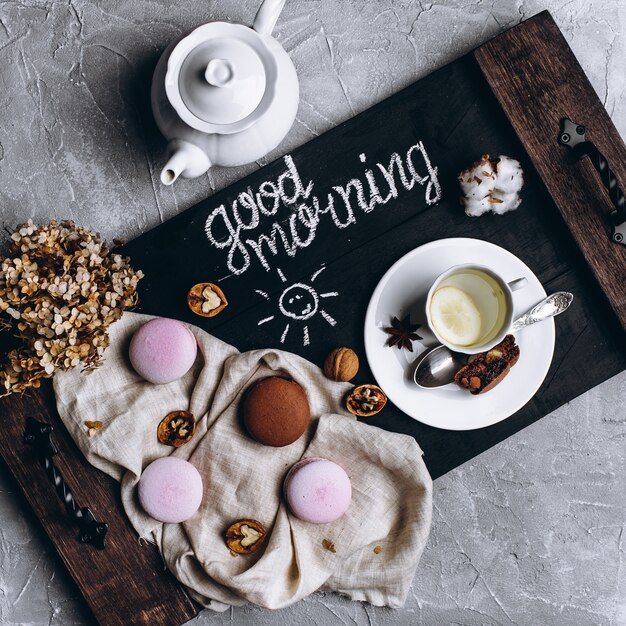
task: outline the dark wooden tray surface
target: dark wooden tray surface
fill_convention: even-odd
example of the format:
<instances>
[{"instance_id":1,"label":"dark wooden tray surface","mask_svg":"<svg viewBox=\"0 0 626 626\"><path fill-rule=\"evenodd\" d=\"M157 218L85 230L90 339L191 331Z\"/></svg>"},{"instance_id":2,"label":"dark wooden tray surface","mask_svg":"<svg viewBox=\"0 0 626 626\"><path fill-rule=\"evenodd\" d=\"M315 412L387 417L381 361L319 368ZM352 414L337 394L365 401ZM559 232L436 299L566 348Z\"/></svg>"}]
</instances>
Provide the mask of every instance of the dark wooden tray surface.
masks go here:
<instances>
[{"instance_id":1,"label":"dark wooden tray surface","mask_svg":"<svg viewBox=\"0 0 626 626\"><path fill-rule=\"evenodd\" d=\"M535 158L560 158L561 168L552 173L551 186L568 187L568 194L552 198L496 97L485 80L481 62L483 48L445 67L291 153L304 186L314 180L313 194L321 195L354 177L362 179L365 166L357 156L364 152L368 163L389 162L389 155L422 141L438 170L444 196L439 204L427 206L422 189L399 193L394 203L356 214L356 223L339 231L330 220L320 221L314 242L291 257L278 245L278 255L265 254L270 270L258 263L249 244L250 267L237 276L227 267L227 250L208 245L204 227L208 216L222 205L230 209L242 191L258 189L264 181L275 181L286 169L281 158L121 248L147 276L140 286L140 311L181 319L200 326L243 351L268 346L296 352L321 365L329 351L340 345L352 346L364 358L363 319L372 292L385 271L405 253L426 242L446 237L470 236L496 243L517 255L533 269L548 291L569 290L577 296L571 309L557 320L556 352L550 372L536 397L514 416L489 428L468 432L450 432L422 425L392 406L367 422L392 430L413 435L424 449L426 464L436 478L626 367L621 322L608 306L606 293L591 272L554 199L565 205L582 192L597 195L596 204L606 200L600 181L588 182L571 174L588 165L571 160L567 150L557 143L560 113L552 113L553 122L536 122L532 107L526 115L527 141L540 135L551 148ZM486 151L495 154L506 154L522 160L526 178L523 207L508 215L467 218L458 203L457 173ZM292 323L284 343L279 342L287 319L277 314L277 301L285 285L307 281L324 263L326 268L314 285L319 292L338 292L337 296L324 301L324 308L339 322L332 327L319 317L307 322L311 344L303 346L303 324ZM547 12L506 33L505 48L522 45L526 62L517 69L524 77L535 56L560 59L556 66L578 64L562 37L539 37L544 30L552 35L553 23ZM217 318L203 319L188 311L185 296L191 284L208 280L219 283L229 299L229 305ZM624 284L625 264L618 261L623 247L610 242L604 228L601 233L590 230L588 248L596 241L609 259L617 282ZM293 208L281 206L279 216L266 217L257 228L242 231L240 239L256 239L277 221L286 229ZM550 83L551 66L543 64L529 82ZM374 381L365 359L355 382ZM603 215L592 205L584 214L603 228ZM498 37L488 44L490 64L496 65ZM521 80L504 54L511 83ZM563 114L579 115L579 110L563 104ZM578 88L591 90L588 99L598 99L587 82ZM582 120L593 130L594 120ZM274 314L274 320L258 325ZM243 222L250 216L242 210ZM594 367L585 365L593 357Z\"/></svg>"},{"instance_id":2,"label":"dark wooden tray surface","mask_svg":"<svg viewBox=\"0 0 626 626\"><path fill-rule=\"evenodd\" d=\"M525 29L512 29L476 50L474 55L481 69L551 196L622 326L626 330L626 246L616 245L610 241L607 214L612 205L589 158L577 163L571 151L560 146L553 139L559 131L561 117L566 117L589 128L588 137L606 157L623 189L626 179L626 148L624 143L582 69L569 49L565 39L548 13L544 12L525 23ZM521 81L520 76L533 76L533 80Z\"/></svg>"},{"instance_id":3,"label":"dark wooden tray surface","mask_svg":"<svg viewBox=\"0 0 626 626\"><path fill-rule=\"evenodd\" d=\"M609 202L589 163L577 163L556 142L559 118L564 115L586 125L625 187L625 147L549 14L544 12L291 153L303 180L314 179L317 193L362 175L366 166L357 157L363 152L372 165L422 140L438 172L444 193L441 203L428 207L422 191L398 194L397 200L358 217L357 223L341 230L320 221L315 241L292 257L280 252L272 261L269 273L256 262L242 275L228 277L224 251L209 246L203 230L207 215L222 203L232 203L240 192L277 177L286 169L282 158L121 248L147 275L141 286L141 311L191 321L242 350L270 346L286 348L321 364L328 350L340 345L352 345L364 358L362 325L371 292L388 267L403 254L421 244L444 237L471 236L496 243L512 251L531 267L549 291L568 290L577 295L572 309L558 319L555 357L545 382L532 401L510 418L485 430L459 433L430 428L412 420L391 405L369 422L389 430L411 434L419 441L434 479L625 368L624 292L611 286L625 284L624 250L608 241L602 210ZM86 464L58 419L48 385L43 391L1 401L0 414L6 426L0 433L0 451L98 620L102 625L180 623L192 617L198 608L163 569L154 547L140 545L123 514L116 483ZM20 441L26 414L55 424L55 439L62 451L57 462L82 503L111 524L109 547L101 553L76 541L74 530L66 525L61 506L40 469ZM511 214L470 219L463 214L456 197L455 174L485 151L521 159L526 175L523 207ZM280 344L282 324L257 322L275 313L276 299L284 287L278 268L290 283L308 279L324 264L319 285L339 295L328 301L328 312L339 322L333 327L318 319L310 323L310 344L304 347L302 333L290 332ZM217 318L207 321L192 315L185 306L185 292L195 282L220 279L231 305ZM364 360L357 382L373 380ZM284 209L279 219L288 220L290 211Z\"/></svg>"}]
</instances>

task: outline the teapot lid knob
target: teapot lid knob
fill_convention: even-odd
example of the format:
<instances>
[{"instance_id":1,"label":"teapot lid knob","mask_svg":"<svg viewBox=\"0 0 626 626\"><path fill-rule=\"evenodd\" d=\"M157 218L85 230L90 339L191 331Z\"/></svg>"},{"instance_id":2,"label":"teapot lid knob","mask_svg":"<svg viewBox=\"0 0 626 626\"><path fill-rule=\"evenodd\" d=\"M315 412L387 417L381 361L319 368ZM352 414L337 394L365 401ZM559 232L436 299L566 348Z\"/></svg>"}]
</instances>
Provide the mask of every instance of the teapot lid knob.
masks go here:
<instances>
[{"instance_id":1,"label":"teapot lid knob","mask_svg":"<svg viewBox=\"0 0 626 626\"><path fill-rule=\"evenodd\" d=\"M214 87L222 88L232 83L235 77L233 65L228 60L222 59L211 59L207 65L204 76L207 82Z\"/></svg>"}]
</instances>

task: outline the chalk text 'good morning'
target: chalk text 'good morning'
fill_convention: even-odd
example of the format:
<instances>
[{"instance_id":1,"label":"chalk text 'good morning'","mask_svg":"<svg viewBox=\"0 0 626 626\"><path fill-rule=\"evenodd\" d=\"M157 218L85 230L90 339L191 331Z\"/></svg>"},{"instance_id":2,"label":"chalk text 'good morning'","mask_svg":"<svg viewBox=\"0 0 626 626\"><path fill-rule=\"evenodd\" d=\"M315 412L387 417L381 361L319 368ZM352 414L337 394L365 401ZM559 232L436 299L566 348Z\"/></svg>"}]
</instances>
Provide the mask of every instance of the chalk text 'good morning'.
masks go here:
<instances>
[{"instance_id":1,"label":"chalk text 'good morning'","mask_svg":"<svg viewBox=\"0 0 626 626\"><path fill-rule=\"evenodd\" d=\"M322 197L313 194L314 180L303 181L291 156L284 156L285 170L275 181L264 181L255 191L250 187L240 193L232 203L219 205L208 215L204 228L209 242L214 248L227 250L227 264L229 271L236 275L243 274L256 259L268 272L271 268L271 261L282 249L290 257L295 257L298 251L310 245L315 239L320 224L325 218L340 230L357 223L361 214L370 213L379 206L384 206L404 192L413 190L416 185L424 190L425 203L432 205L441 199L441 189L438 179L438 168L432 164L423 144L420 140L408 149L404 155L393 152L387 164L376 163L373 167L366 167L360 178L353 178L344 185L335 185ZM256 233L268 222L265 218L276 216L281 206L291 209L289 215L282 220L272 222L261 234ZM358 156L362 164L367 164L366 155L362 153Z\"/></svg>"}]
</instances>

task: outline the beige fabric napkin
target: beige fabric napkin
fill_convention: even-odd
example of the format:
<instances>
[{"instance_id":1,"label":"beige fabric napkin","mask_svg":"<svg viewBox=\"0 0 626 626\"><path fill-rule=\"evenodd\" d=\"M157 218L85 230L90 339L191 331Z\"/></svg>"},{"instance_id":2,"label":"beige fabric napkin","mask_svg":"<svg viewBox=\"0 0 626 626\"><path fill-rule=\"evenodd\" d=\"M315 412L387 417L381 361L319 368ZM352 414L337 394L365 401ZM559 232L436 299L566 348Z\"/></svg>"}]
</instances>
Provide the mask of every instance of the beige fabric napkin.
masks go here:
<instances>
[{"instance_id":1,"label":"beige fabric napkin","mask_svg":"<svg viewBox=\"0 0 626 626\"><path fill-rule=\"evenodd\" d=\"M432 483L422 459L422 452L412 437L391 433L359 423L342 408L342 398L351 385L329 381L317 366L296 355L276 350L260 350L239 354L235 348L190 325L201 349L193 369L181 380L165 385L151 385L134 373L127 359L128 342L134 331L149 317L127 312L111 329L111 343L101 367L88 375L76 370L55 375L54 386L60 416L88 461L121 482L122 501L129 518L139 535L157 544L167 566L202 605L218 610L250 602L269 608L282 608L321 588L379 605L399 607L404 603L430 529L432 505ZM292 445L282 448L268 448L248 438L240 424L238 407L243 391L255 380L276 374L290 376L306 390L313 418L309 431ZM354 500L345 516L334 523L319 525L302 522L290 514L282 498L282 481L290 466L302 457L319 456L338 462L350 475ZM147 516L139 506L135 489L143 468L155 458L172 454L192 462L204 479L204 497L199 511L184 524L162 524ZM224 530L234 521L244 518L258 519L271 531L266 546L253 555L233 557L224 543ZM199 421L194 439L177 450L157 442L156 427L169 410L190 410ZM84 420L102 420L104 427L89 439ZM335 543L336 554L322 546L324 538Z\"/></svg>"}]
</instances>

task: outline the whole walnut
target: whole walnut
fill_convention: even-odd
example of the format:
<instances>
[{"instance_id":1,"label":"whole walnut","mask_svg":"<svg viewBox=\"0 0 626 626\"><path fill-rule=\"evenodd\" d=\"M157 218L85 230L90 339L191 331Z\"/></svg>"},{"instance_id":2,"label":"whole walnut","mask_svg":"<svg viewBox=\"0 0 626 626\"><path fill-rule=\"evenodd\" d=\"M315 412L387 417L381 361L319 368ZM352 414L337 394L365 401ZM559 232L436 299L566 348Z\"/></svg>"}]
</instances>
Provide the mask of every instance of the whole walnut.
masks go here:
<instances>
[{"instance_id":1,"label":"whole walnut","mask_svg":"<svg viewBox=\"0 0 626 626\"><path fill-rule=\"evenodd\" d=\"M354 351L345 347L333 349L326 359L323 370L325 375L330 379L337 381L346 382L355 377L359 369L359 361L358 357Z\"/></svg>"}]
</instances>

